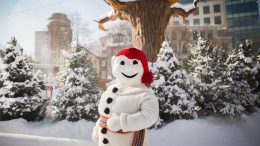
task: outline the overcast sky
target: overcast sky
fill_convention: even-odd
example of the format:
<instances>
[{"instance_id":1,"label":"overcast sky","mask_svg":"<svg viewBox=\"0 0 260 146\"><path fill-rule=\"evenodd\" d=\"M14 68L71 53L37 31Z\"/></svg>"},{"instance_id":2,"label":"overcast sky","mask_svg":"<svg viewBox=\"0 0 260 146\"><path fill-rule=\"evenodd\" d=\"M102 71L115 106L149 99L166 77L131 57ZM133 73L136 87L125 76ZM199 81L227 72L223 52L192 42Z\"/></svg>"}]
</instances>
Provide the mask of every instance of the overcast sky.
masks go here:
<instances>
[{"instance_id":1,"label":"overcast sky","mask_svg":"<svg viewBox=\"0 0 260 146\"><path fill-rule=\"evenodd\" d=\"M56 12L60 12L68 14L76 12L80 14L80 15L84 20L88 21L90 29L93 33L93 39L97 39L99 35L100 36L105 34L98 30L96 22L91 21L98 18L110 11L110 7L102 0L0 0L0 44L3 45L9 40L11 36L15 36L18 40L18 41L22 46L27 54L34 54L34 35L36 31L46 30L47 19L51 16L52 13Z\"/></svg>"}]
</instances>

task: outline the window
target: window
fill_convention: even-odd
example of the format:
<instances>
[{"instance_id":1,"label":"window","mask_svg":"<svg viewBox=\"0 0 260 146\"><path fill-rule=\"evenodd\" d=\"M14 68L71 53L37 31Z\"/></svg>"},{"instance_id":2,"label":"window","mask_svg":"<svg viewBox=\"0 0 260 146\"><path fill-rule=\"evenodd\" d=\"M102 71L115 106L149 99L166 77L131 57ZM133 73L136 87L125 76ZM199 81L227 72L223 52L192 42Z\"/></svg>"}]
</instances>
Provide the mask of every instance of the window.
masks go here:
<instances>
[{"instance_id":1,"label":"window","mask_svg":"<svg viewBox=\"0 0 260 146\"><path fill-rule=\"evenodd\" d=\"M215 22L215 24L221 24L222 23L221 20L221 16L216 16L215 18L214 16Z\"/></svg>"},{"instance_id":2,"label":"window","mask_svg":"<svg viewBox=\"0 0 260 146\"><path fill-rule=\"evenodd\" d=\"M174 32L172 32L172 34L173 40L177 40L176 36L178 35Z\"/></svg>"},{"instance_id":3,"label":"window","mask_svg":"<svg viewBox=\"0 0 260 146\"><path fill-rule=\"evenodd\" d=\"M196 8L196 9L193 14L194 15L199 15L199 8Z\"/></svg>"},{"instance_id":4,"label":"window","mask_svg":"<svg viewBox=\"0 0 260 146\"><path fill-rule=\"evenodd\" d=\"M203 14L209 14L210 12L209 6L204 6L203 9Z\"/></svg>"},{"instance_id":5,"label":"window","mask_svg":"<svg viewBox=\"0 0 260 146\"><path fill-rule=\"evenodd\" d=\"M182 53L185 54L189 53L188 52L187 45L184 45L182 49Z\"/></svg>"},{"instance_id":6,"label":"window","mask_svg":"<svg viewBox=\"0 0 260 146\"><path fill-rule=\"evenodd\" d=\"M112 42L115 43L119 43L123 41L124 41L124 36L123 36L119 34L114 36L113 35L113 39Z\"/></svg>"},{"instance_id":7,"label":"window","mask_svg":"<svg viewBox=\"0 0 260 146\"><path fill-rule=\"evenodd\" d=\"M107 51L106 50L102 50L101 54L104 55L106 55Z\"/></svg>"},{"instance_id":8,"label":"window","mask_svg":"<svg viewBox=\"0 0 260 146\"><path fill-rule=\"evenodd\" d=\"M228 48L228 43L223 42L222 44L222 48Z\"/></svg>"},{"instance_id":9,"label":"window","mask_svg":"<svg viewBox=\"0 0 260 146\"><path fill-rule=\"evenodd\" d=\"M181 38L184 40L188 39L186 37L186 33L187 35L186 31L182 31L181 34Z\"/></svg>"},{"instance_id":10,"label":"window","mask_svg":"<svg viewBox=\"0 0 260 146\"><path fill-rule=\"evenodd\" d=\"M214 13L219 13L221 10L220 4L216 4L215 6L214 4Z\"/></svg>"},{"instance_id":11,"label":"window","mask_svg":"<svg viewBox=\"0 0 260 146\"><path fill-rule=\"evenodd\" d=\"M193 22L194 25L200 25L200 19L194 19Z\"/></svg>"},{"instance_id":12,"label":"window","mask_svg":"<svg viewBox=\"0 0 260 146\"><path fill-rule=\"evenodd\" d=\"M208 33L208 37L206 37L210 40L214 39L213 38L213 32L211 31L209 32Z\"/></svg>"},{"instance_id":13,"label":"window","mask_svg":"<svg viewBox=\"0 0 260 146\"><path fill-rule=\"evenodd\" d=\"M195 31L193 33L193 40L197 40L198 38L198 33L199 32Z\"/></svg>"},{"instance_id":14,"label":"window","mask_svg":"<svg viewBox=\"0 0 260 146\"><path fill-rule=\"evenodd\" d=\"M0 49L0 58L4 56L4 54Z\"/></svg>"},{"instance_id":15,"label":"window","mask_svg":"<svg viewBox=\"0 0 260 146\"><path fill-rule=\"evenodd\" d=\"M252 2L247 1L249 2L242 2L237 4L227 5L227 14L238 13L244 13L256 11L258 10L258 5L254 2L256 1L250 1Z\"/></svg>"},{"instance_id":16,"label":"window","mask_svg":"<svg viewBox=\"0 0 260 146\"><path fill-rule=\"evenodd\" d=\"M179 25L180 24L179 21L173 21L173 25Z\"/></svg>"},{"instance_id":17,"label":"window","mask_svg":"<svg viewBox=\"0 0 260 146\"><path fill-rule=\"evenodd\" d=\"M101 66L104 67L106 66L106 61L104 60L101 61Z\"/></svg>"},{"instance_id":18,"label":"window","mask_svg":"<svg viewBox=\"0 0 260 146\"><path fill-rule=\"evenodd\" d=\"M210 25L210 17L206 17L205 19L204 17L204 25Z\"/></svg>"},{"instance_id":19,"label":"window","mask_svg":"<svg viewBox=\"0 0 260 146\"><path fill-rule=\"evenodd\" d=\"M188 19L185 23L185 25L189 25L190 23Z\"/></svg>"},{"instance_id":20,"label":"window","mask_svg":"<svg viewBox=\"0 0 260 146\"><path fill-rule=\"evenodd\" d=\"M104 79L106 79L106 71L102 70L101 74L101 78Z\"/></svg>"},{"instance_id":21,"label":"window","mask_svg":"<svg viewBox=\"0 0 260 146\"><path fill-rule=\"evenodd\" d=\"M199 34L201 35L199 36L206 37L205 35L207 33L205 31L201 31Z\"/></svg>"}]
</instances>

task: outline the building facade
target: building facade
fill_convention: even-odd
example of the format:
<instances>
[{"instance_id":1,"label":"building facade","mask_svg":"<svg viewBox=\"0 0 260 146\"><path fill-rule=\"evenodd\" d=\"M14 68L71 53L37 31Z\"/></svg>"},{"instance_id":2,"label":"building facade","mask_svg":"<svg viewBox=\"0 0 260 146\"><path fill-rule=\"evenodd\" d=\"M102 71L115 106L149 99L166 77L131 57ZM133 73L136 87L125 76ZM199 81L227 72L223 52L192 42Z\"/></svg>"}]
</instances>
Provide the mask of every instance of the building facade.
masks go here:
<instances>
[{"instance_id":1,"label":"building facade","mask_svg":"<svg viewBox=\"0 0 260 146\"><path fill-rule=\"evenodd\" d=\"M72 42L72 34L71 23L70 21L65 14L61 13L55 13L48 19L47 30L48 31L36 31L35 34L35 55L34 60L40 64L44 68L50 68L57 67L63 62L62 51L63 50L70 51L70 47Z\"/></svg>"},{"instance_id":2,"label":"building facade","mask_svg":"<svg viewBox=\"0 0 260 146\"><path fill-rule=\"evenodd\" d=\"M253 42L253 48L259 48L260 46L260 25L259 16L260 18L259 11L260 7L259 0L227 0L226 3L227 17L227 21L228 31L234 36L234 40L235 44L238 44L241 40L248 39L252 40Z\"/></svg>"},{"instance_id":3,"label":"building facade","mask_svg":"<svg viewBox=\"0 0 260 146\"><path fill-rule=\"evenodd\" d=\"M179 25L200 26L215 25L219 27L220 28L226 28L227 24L226 19L226 8L225 3L226 5L226 0L203 0L205 1L200 1L197 6L197 9L190 15L184 25L183 20L179 17L172 17L171 21L170 22L171 25ZM182 3L184 6L192 3L194 1L192 0L181 0L180 3Z\"/></svg>"},{"instance_id":4,"label":"building facade","mask_svg":"<svg viewBox=\"0 0 260 146\"><path fill-rule=\"evenodd\" d=\"M42 62L46 64L51 64L50 60L51 59L47 58L51 56L50 51L50 37L47 31L36 31L35 34L35 52L34 50L35 56L35 61L40 62Z\"/></svg>"},{"instance_id":5,"label":"building facade","mask_svg":"<svg viewBox=\"0 0 260 146\"><path fill-rule=\"evenodd\" d=\"M226 30L219 30L217 26L191 26L187 28L186 26L180 25L173 25L168 27L166 31L166 39L170 41L171 45L175 52L176 57L180 59L187 59L190 53L190 49L192 48L192 44L196 43L199 34L204 37L204 38L209 40L213 43L230 51L233 47L232 38L232 36L226 36Z\"/></svg>"},{"instance_id":6,"label":"building facade","mask_svg":"<svg viewBox=\"0 0 260 146\"><path fill-rule=\"evenodd\" d=\"M181 59L187 58L190 53L190 46L197 41L198 33L205 38L210 40L214 43L221 47L225 48L228 50L233 48L232 38L231 34L228 33L227 28L226 13L226 9L225 5L227 0L206 0L204 1L200 1L195 12L187 18L187 20L185 23L181 18L177 16L171 18L170 22L166 30L166 39L170 41L175 51L177 57ZM193 2L193 0L183 0L179 2L181 2L184 6Z\"/></svg>"},{"instance_id":7,"label":"building facade","mask_svg":"<svg viewBox=\"0 0 260 146\"><path fill-rule=\"evenodd\" d=\"M107 64L106 60L106 56L103 55L105 54L97 53L97 51L94 51L96 52L90 50L85 47L85 51L86 50L88 55L88 59L92 62L94 68L95 68L98 75L100 79L106 79L106 72L102 72L104 69L105 71L107 66L106 62Z\"/></svg>"},{"instance_id":8,"label":"building facade","mask_svg":"<svg viewBox=\"0 0 260 146\"><path fill-rule=\"evenodd\" d=\"M101 70L101 79L107 79L111 80L112 78L112 74L111 61L112 57L116 55L116 53L123 49L128 47L132 47L132 44L130 39L129 38L131 37L124 35L126 34L118 33L112 33L114 34L109 34L105 36L100 39L101 43L104 48L102 53L104 57L105 55L105 60L101 61L101 65L105 65L106 63L106 67L103 67Z\"/></svg>"}]
</instances>

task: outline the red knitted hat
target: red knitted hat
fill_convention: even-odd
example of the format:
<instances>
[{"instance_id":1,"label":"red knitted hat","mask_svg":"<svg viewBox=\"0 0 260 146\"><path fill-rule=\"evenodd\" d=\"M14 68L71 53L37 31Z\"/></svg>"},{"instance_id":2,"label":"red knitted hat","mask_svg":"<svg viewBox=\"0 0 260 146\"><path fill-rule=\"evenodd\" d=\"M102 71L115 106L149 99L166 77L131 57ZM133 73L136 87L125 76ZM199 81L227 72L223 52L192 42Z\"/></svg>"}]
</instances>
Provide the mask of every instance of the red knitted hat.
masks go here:
<instances>
[{"instance_id":1,"label":"red knitted hat","mask_svg":"<svg viewBox=\"0 0 260 146\"><path fill-rule=\"evenodd\" d=\"M149 71L148 62L147 58L145 54L142 50L135 48L127 48L125 49L124 49L120 51L116 54L116 56L120 56L123 55L130 59L136 59L140 61L141 61L144 71L144 73L141 80L142 82L143 83L148 85L152 83L153 81L153 76L152 72Z\"/></svg>"}]
</instances>

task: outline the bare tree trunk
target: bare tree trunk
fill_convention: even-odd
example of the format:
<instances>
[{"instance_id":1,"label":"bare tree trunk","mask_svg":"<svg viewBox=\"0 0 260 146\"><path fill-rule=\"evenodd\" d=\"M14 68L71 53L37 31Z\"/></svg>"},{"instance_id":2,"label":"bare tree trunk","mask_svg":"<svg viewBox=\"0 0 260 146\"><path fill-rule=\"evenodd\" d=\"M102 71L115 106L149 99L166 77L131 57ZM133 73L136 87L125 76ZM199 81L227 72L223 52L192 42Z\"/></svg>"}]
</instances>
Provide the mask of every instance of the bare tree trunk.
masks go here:
<instances>
[{"instance_id":1,"label":"bare tree trunk","mask_svg":"<svg viewBox=\"0 0 260 146\"><path fill-rule=\"evenodd\" d=\"M170 6L166 5L168 4L161 1L155 0L150 0L149 4L145 1L141 1L142 4L134 5L136 7L132 8L131 7L130 17L130 21L132 25L132 40L133 46L142 49L146 54L148 58L148 60L153 62L157 60L157 55L165 38L164 37L164 33L169 21L170 17L170 13L164 12L169 9L165 8ZM143 9L142 13L139 13L141 8L142 9Z\"/></svg>"},{"instance_id":2,"label":"bare tree trunk","mask_svg":"<svg viewBox=\"0 0 260 146\"><path fill-rule=\"evenodd\" d=\"M123 20L127 20L131 23L132 27L132 38L133 46L141 49L147 54L148 60L153 62L156 60L159 50L164 39L164 33L169 21L170 17L173 15L179 15L186 19L196 8L198 1L194 0L193 4L188 6L188 10L181 5L181 7L170 7L174 4L179 0L142 0L134 1L122 2L118 0L105 0L114 10L106 16L98 21L100 30L106 31L103 24L109 21L113 21L119 18L119 19Z\"/></svg>"},{"instance_id":3,"label":"bare tree trunk","mask_svg":"<svg viewBox=\"0 0 260 146\"><path fill-rule=\"evenodd\" d=\"M133 29L132 34L132 40L133 46L142 49L144 51L148 58L148 60L153 62L156 61L157 55L159 51L160 47L161 49L161 44L163 43L164 39L164 34L158 34L150 32L150 34L139 34L138 31L140 30Z\"/></svg>"}]
</instances>

